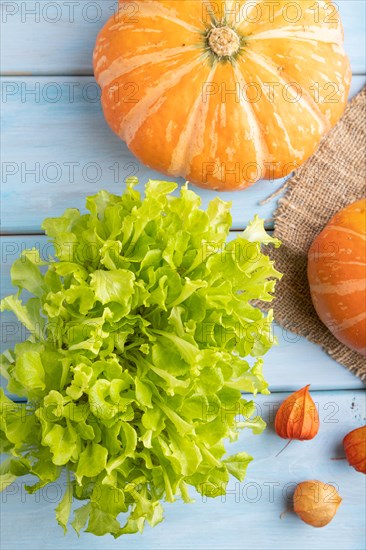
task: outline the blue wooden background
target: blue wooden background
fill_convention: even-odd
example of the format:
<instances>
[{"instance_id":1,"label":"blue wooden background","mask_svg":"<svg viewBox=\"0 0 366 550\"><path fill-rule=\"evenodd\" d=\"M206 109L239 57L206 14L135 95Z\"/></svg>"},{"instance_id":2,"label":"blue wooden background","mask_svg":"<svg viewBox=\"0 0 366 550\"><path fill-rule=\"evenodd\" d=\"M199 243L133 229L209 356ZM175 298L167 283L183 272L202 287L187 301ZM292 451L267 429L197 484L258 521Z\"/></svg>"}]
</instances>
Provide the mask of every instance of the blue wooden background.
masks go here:
<instances>
[{"instance_id":1,"label":"blue wooden background","mask_svg":"<svg viewBox=\"0 0 366 550\"><path fill-rule=\"evenodd\" d=\"M104 549L115 548L172 550L177 549L320 549L360 550L365 548L365 477L348 467L345 461L331 461L331 457L343 456L341 441L347 432L365 423L365 393L361 382L314 345L280 328L274 327L280 344L267 354L265 374L271 385L272 395L258 397L259 410L270 425L262 437L243 434L233 449L248 451L255 457L244 483L230 485L231 492L226 498L205 502L198 495L196 504L188 505L179 502L166 506L166 521L155 529L148 529L145 534L115 541L110 537L99 539L85 533L79 540L71 530L65 537L55 522L53 509L57 504L62 483L36 496L26 495L23 484L14 484L2 495L0 545L4 550L35 549ZM43 217L59 215L68 206L83 208L86 195L104 188L119 193L125 177L136 174L142 183L158 174L144 168L112 133L104 122L99 102L98 89L92 77L91 57L96 35L118 4L113 0L45 1L2 1L1 105L2 111L1 158L1 296L12 293L9 274L10 266L23 249L36 246L45 257L50 251L40 227ZM309 383L323 422L319 434L312 442L293 442L283 454L275 458L283 443L273 432L273 412L288 393ZM279 517L289 506L295 483L306 479L318 479L338 485L343 502L334 521L324 529L314 529L304 524L291 512ZM351 96L365 85L365 0L342 0L337 3L343 18L346 48L351 61L353 76ZM233 230L243 229L255 212L266 220L267 229L272 229L276 200L261 206L261 201L281 186L281 182L260 182L245 192L222 194L221 198L233 201ZM19 326L9 314L3 314L1 348L11 347L24 336ZM199 190L205 206L214 193Z\"/></svg>"}]
</instances>

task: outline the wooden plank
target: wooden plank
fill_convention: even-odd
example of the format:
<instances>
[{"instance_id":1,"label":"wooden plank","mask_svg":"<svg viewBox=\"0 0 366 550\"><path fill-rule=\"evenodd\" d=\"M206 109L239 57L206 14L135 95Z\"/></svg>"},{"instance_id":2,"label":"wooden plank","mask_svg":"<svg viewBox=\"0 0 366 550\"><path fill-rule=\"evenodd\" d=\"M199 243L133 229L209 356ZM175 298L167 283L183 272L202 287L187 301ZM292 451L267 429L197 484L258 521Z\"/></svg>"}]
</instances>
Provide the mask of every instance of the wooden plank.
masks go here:
<instances>
[{"instance_id":1,"label":"wooden plank","mask_svg":"<svg viewBox=\"0 0 366 550\"><path fill-rule=\"evenodd\" d=\"M314 390L337 389L363 389L363 384L359 379L333 360L318 347L280 327L276 325L274 331L279 343L266 355L264 371L266 378L269 382L271 391L292 391L300 388L310 383ZM30 248L35 248L40 251L42 257L47 260L52 254L52 250L45 236L0 237L1 251L1 270L2 274L1 297L15 293L16 289L11 286L10 275L10 267L14 260L18 258L21 251ZM21 325L11 313L3 312L1 323L1 350L13 348L16 342L26 339L28 335ZM231 234L232 238L236 234Z\"/></svg>"},{"instance_id":2,"label":"wooden plank","mask_svg":"<svg viewBox=\"0 0 366 550\"><path fill-rule=\"evenodd\" d=\"M2 79L3 100L2 145L2 184L1 188L2 210L2 233L39 233L43 217L59 215L69 206L83 208L86 195L95 193L102 187L116 193L120 193L127 175L137 175L144 184L148 178L166 178L142 166L124 145L111 131L104 120L97 95L98 91L93 79L88 77L69 78L17 78ZM259 203L282 185L280 180L259 182L245 191L219 194L222 200L232 200L233 229L243 228L256 212L267 221L267 228L273 228L272 216L276 205L276 200L264 205ZM365 77L359 76L353 79L351 95L359 91L365 83ZM216 193L196 188L205 207Z\"/></svg>"},{"instance_id":3,"label":"wooden plank","mask_svg":"<svg viewBox=\"0 0 366 550\"><path fill-rule=\"evenodd\" d=\"M98 538L84 532L79 540L71 529L65 537L54 519L54 510L65 487L64 478L33 496L26 494L21 480L6 489L2 495L1 518L2 522L1 543L5 550L18 550L23 547L29 550L65 550L127 548L131 550L147 549L152 550L199 550L248 549L267 550L271 548L311 550L360 550L365 548L365 504L366 500L364 476L353 469L343 460L334 461L330 458L343 456L342 439L351 430L365 423L365 392L312 392L319 410L321 423L319 433L314 440L303 442L294 441L280 456L276 457L285 442L274 433L273 420L276 409L287 394L257 397L258 412L262 413L269 425L262 436L253 436L248 432L242 433L236 443L229 446L229 453L246 450L254 457L244 483L231 480L226 497L205 500L197 494L195 504L184 504L180 501L165 505L165 521L153 529L147 528L142 536L136 535L117 541L110 536ZM292 494L298 481L316 479L336 486L343 500L333 521L325 528L315 529L305 524L290 510L281 520L281 513L291 508ZM20 519L22 529L16 529Z\"/></svg>"},{"instance_id":4,"label":"wooden plank","mask_svg":"<svg viewBox=\"0 0 366 550\"><path fill-rule=\"evenodd\" d=\"M97 34L117 7L117 0L97 0L92 2L88 0L70 1L57 0L52 2L29 0L23 1L3 1L1 5L2 11L2 44L6 51L3 55L2 74L73 75L92 75L92 54ZM363 0L337 0L345 31L345 46L350 59L354 74L365 74L365 35L364 31L365 7Z\"/></svg>"}]
</instances>

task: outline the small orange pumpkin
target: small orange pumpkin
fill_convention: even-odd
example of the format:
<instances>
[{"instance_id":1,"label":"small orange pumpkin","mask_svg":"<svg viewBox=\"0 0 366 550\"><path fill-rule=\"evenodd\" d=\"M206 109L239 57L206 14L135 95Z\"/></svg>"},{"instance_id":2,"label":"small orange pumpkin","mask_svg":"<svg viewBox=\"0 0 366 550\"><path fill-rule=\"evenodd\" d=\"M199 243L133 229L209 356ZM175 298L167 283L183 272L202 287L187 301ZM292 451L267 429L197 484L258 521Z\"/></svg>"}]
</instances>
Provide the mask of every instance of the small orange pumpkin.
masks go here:
<instances>
[{"instance_id":1,"label":"small orange pumpkin","mask_svg":"<svg viewBox=\"0 0 366 550\"><path fill-rule=\"evenodd\" d=\"M325 228L316 238L309 249L308 260L308 277L312 300L318 316L339 341L361 354L366 355L366 197L348 206L336 214L330 221Z\"/></svg>"},{"instance_id":2,"label":"small orange pumpkin","mask_svg":"<svg viewBox=\"0 0 366 550\"><path fill-rule=\"evenodd\" d=\"M119 0L119 12L108 21L98 37L94 53L94 74L102 89L102 106L109 125L142 163L163 173L182 177L200 186L217 190L243 189L261 178L273 179L286 176L306 160L316 149L322 136L338 121L346 105L351 77L350 65L343 48L343 31L338 10L331 1L300 0L301 2L249 0Z\"/></svg>"}]
</instances>

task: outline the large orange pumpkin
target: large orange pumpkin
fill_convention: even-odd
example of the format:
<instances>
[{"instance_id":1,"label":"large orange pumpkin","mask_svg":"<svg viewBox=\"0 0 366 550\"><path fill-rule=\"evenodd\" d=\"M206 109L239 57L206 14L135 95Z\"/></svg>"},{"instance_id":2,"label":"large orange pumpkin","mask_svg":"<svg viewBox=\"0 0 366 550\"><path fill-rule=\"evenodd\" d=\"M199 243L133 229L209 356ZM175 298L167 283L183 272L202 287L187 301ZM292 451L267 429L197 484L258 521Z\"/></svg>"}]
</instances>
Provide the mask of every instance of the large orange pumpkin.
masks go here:
<instances>
[{"instance_id":1,"label":"large orange pumpkin","mask_svg":"<svg viewBox=\"0 0 366 550\"><path fill-rule=\"evenodd\" d=\"M277 178L285 176L307 159L317 147L321 138L340 118L347 100L351 76L349 63L343 48L343 32L339 14L331 1L302 0L298 2L254 0L120 0L119 12L112 16L98 36L94 54L95 76L102 89L102 103L106 119L112 128L127 144L129 148L145 165L169 175L180 176L200 186L220 190L241 189L250 185L260 178Z\"/></svg>"},{"instance_id":2,"label":"large orange pumpkin","mask_svg":"<svg viewBox=\"0 0 366 550\"><path fill-rule=\"evenodd\" d=\"M313 304L321 320L335 336L339 340L347 346L366 356L366 198L348 206L335 215L322 232L318 235L309 249L308 262L308 277Z\"/></svg>"}]
</instances>

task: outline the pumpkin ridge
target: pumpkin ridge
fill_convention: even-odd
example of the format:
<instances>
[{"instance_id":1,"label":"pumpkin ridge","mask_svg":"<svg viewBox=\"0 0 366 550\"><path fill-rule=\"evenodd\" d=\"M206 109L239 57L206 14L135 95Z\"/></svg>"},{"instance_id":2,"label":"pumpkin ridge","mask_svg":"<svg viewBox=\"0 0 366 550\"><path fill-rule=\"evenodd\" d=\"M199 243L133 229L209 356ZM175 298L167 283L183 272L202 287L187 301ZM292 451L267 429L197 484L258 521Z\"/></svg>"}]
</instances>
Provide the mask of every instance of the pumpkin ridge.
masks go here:
<instances>
[{"instance_id":1,"label":"pumpkin ridge","mask_svg":"<svg viewBox=\"0 0 366 550\"><path fill-rule=\"evenodd\" d=\"M351 318L345 320L340 324L337 325L337 331L341 331L346 330L356 325L361 321L365 320L366 318L366 312L363 312Z\"/></svg>"},{"instance_id":2,"label":"pumpkin ridge","mask_svg":"<svg viewBox=\"0 0 366 550\"><path fill-rule=\"evenodd\" d=\"M273 69L273 74L279 77L279 82L281 82L281 77L287 86L292 85L298 86L301 90L301 104L306 109L308 113L316 114L315 120L324 122L323 131L331 129L331 123L329 118L323 113L315 99L315 95L310 93L306 86L300 83L294 75L290 74L289 69L281 67L280 76L278 73L278 68L276 62L272 58L268 58L269 64ZM255 55L257 55L264 60L268 60L261 54L255 51Z\"/></svg>"},{"instance_id":3,"label":"pumpkin ridge","mask_svg":"<svg viewBox=\"0 0 366 550\"><path fill-rule=\"evenodd\" d=\"M257 7L259 5L264 1L262 0L255 0L250 3L250 9L246 14L245 21L240 24L239 23L238 29L240 30L241 26L245 28L245 24L249 24L250 26L251 20L251 16L254 11ZM240 4L243 5L246 3L246 0L241 0Z\"/></svg>"},{"instance_id":4,"label":"pumpkin ridge","mask_svg":"<svg viewBox=\"0 0 366 550\"><path fill-rule=\"evenodd\" d=\"M334 253L331 252L327 253L317 253L317 257L318 259L323 258L327 258L331 259L332 266L334 264L340 264L345 265L343 264L351 265L366 266L366 262L350 261L346 259L335 259L334 257Z\"/></svg>"},{"instance_id":5,"label":"pumpkin ridge","mask_svg":"<svg viewBox=\"0 0 366 550\"><path fill-rule=\"evenodd\" d=\"M185 29L193 33L200 33L201 31L200 27L195 27L184 21L175 15L174 15L173 11L159 3L155 2L149 2L138 0L134 0L134 4L138 7L137 13L140 14L142 20L141 14L144 14L144 18L155 17L160 17L168 21L171 21Z\"/></svg>"},{"instance_id":6,"label":"pumpkin ridge","mask_svg":"<svg viewBox=\"0 0 366 550\"><path fill-rule=\"evenodd\" d=\"M334 284L322 282L316 283L312 285L312 289L315 293L326 294L336 294L342 296L356 292L364 292L365 288L365 282L364 277L360 279L346 280L342 282L338 282Z\"/></svg>"},{"instance_id":7,"label":"pumpkin ridge","mask_svg":"<svg viewBox=\"0 0 366 550\"><path fill-rule=\"evenodd\" d=\"M318 124L320 127L320 132L323 132L331 127L327 118L325 117L309 94L302 95L298 102L301 106L302 105ZM276 66L272 60L265 58L260 54L249 50L246 55L266 70L277 78L279 83L285 86L294 81L282 77L282 74L287 75L284 70L280 75L277 70ZM305 91L302 86L296 82L303 92ZM258 61L259 58L262 61Z\"/></svg>"},{"instance_id":8,"label":"pumpkin ridge","mask_svg":"<svg viewBox=\"0 0 366 550\"><path fill-rule=\"evenodd\" d=\"M250 102L247 102L240 97L240 104L246 111L248 116L248 120L252 120L255 128L255 132L253 136L253 139L255 143L255 149L258 153L258 163L263 170L265 164L265 160L268 159L269 155L268 147L264 137L262 137L261 128L261 123L257 116L253 107ZM236 66L234 69L234 73L239 82L240 86L246 85L246 81L240 69L240 66Z\"/></svg>"},{"instance_id":9,"label":"pumpkin ridge","mask_svg":"<svg viewBox=\"0 0 366 550\"><path fill-rule=\"evenodd\" d=\"M279 115L274 111L273 116L279 130L283 131L283 138L281 142L286 144L288 153L292 158L303 158L303 152L296 149L294 145L291 142L288 130L283 120ZM247 51L247 58L258 64L258 62L256 59L257 56L265 62L260 64L263 68L272 74L275 74L278 79L280 78L275 67L272 62L268 63L266 58L258 54ZM270 160L269 147L266 139L271 139L272 136L264 134L263 139L266 145L267 151L266 160ZM284 79L282 79L282 84L289 83ZM269 70L271 67L273 70ZM245 82L245 78L243 81ZM248 103L250 104L250 100Z\"/></svg>"},{"instance_id":10,"label":"pumpkin ridge","mask_svg":"<svg viewBox=\"0 0 366 550\"><path fill-rule=\"evenodd\" d=\"M120 122L120 129L119 134L125 142L129 145L140 128L144 123L151 112L150 110L153 105L157 103L164 93L177 84L180 78L193 70L200 63L200 56L199 56L186 65L183 65L180 70L170 70L160 81L159 85L152 90L151 87L146 89L144 95L139 101L127 114Z\"/></svg>"},{"instance_id":11,"label":"pumpkin ridge","mask_svg":"<svg viewBox=\"0 0 366 550\"><path fill-rule=\"evenodd\" d=\"M356 231L349 228L344 227L336 225L328 224L328 229L338 232L346 233L346 234L355 236L361 238L362 240L366 240L366 235L363 234L365 233L359 233Z\"/></svg>"},{"instance_id":12,"label":"pumpkin ridge","mask_svg":"<svg viewBox=\"0 0 366 550\"><path fill-rule=\"evenodd\" d=\"M134 56L130 58L126 58L122 55L111 62L107 69L97 74L99 82L102 87L111 85L115 79L115 74L118 74L118 78L135 70L142 68L144 65L158 63L171 60L175 57L187 52L196 50L197 46L189 46L183 47L182 46L175 48L167 48L158 52Z\"/></svg>"},{"instance_id":13,"label":"pumpkin ridge","mask_svg":"<svg viewBox=\"0 0 366 550\"><path fill-rule=\"evenodd\" d=\"M225 11L224 23L230 26L233 26L238 22L236 21L237 17L237 13L235 10L235 6L238 2L238 0L226 0L226 4L228 4L228 6L226 10ZM242 1L244 0L240 0L240 3L244 2Z\"/></svg>"},{"instance_id":14,"label":"pumpkin ridge","mask_svg":"<svg viewBox=\"0 0 366 550\"><path fill-rule=\"evenodd\" d=\"M199 94L193 104L191 114L185 126L180 135L177 145L173 151L171 163L169 169L173 175L185 177L190 171L194 157L202 151L194 151L192 146L194 142L192 135L196 128L195 128L202 103L202 96ZM206 83L210 84L214 77L216 70L216 65L211 70L207 78ZM206 119L209 105L207 101L205 111ZM186 164L186 170L184 167Z\"/></svg>"},{"instance_id":15,"label":"pumpkin ridge","mask_svg":"<svg viewBox=\"0 0 366 550\"><path fill-rule=\"evenodd\" d=\"M301 27L296 28L294 27L284 27L277 29L268 30L249 35L246 39L247 41L262 40L285 39L306 42L312 42L316 41L322 43L338 45L342 42L342 31L339 27L332 29L325 29L320 26L318 27L312 27L317 29L317 33L311 33L311 27L308 27L306 31ZM328 34L330 39L325 39ZM295 33L299 30L299 34Z\"/></svg>"}]
</instances>

